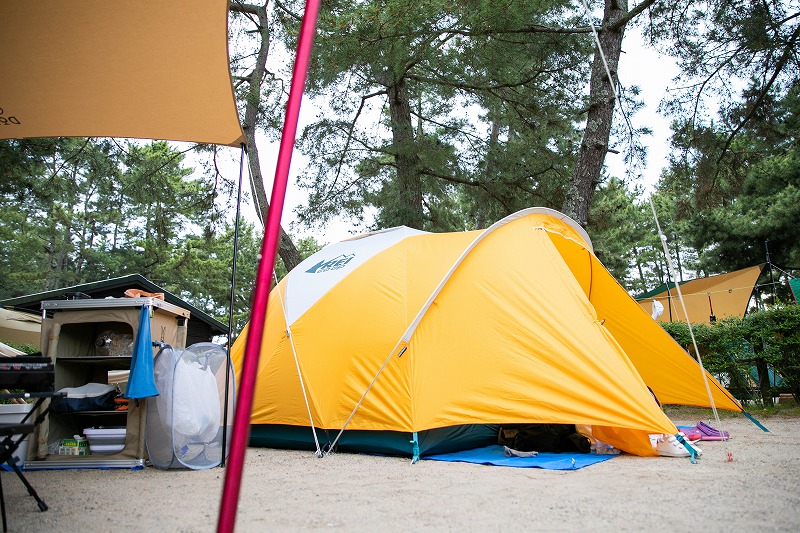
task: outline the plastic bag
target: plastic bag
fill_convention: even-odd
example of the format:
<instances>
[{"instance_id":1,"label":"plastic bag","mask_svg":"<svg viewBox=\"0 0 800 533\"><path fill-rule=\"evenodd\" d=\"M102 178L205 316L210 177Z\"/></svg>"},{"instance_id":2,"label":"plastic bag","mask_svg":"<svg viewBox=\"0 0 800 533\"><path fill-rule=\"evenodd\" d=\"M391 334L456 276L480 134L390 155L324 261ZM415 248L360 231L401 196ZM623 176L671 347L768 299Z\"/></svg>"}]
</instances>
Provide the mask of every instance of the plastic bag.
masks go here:
<instances>
[{"instance_id":1,"label":"plastic bag","mask_svg":"<svg viewBox=\"0 0 800 533\"><path fill-rule=\"evenodd\" d=\"M215 377L210 367L201 365L196 362L188 362L182 357L178 362L175 369L175 380L173 396L173 425L174 431L192 440L203 442L213 440L220 427L220 410L219 399L216 395L208 394L208 391L215 391L217 387ZM193 391L201 391L201 394L193 394Z\"/></svg>"}]
</instances>

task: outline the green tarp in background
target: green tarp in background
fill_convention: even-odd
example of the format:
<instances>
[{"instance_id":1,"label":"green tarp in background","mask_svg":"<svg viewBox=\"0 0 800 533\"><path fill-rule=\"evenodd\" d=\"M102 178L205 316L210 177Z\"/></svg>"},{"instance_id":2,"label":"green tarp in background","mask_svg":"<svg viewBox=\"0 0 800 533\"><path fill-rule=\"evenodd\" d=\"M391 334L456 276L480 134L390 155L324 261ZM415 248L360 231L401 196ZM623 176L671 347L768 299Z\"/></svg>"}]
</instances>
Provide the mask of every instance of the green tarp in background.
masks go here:
<instances>
[{"instance_id":1,"label":"green tarp in background","mask_svg":"<svg viewBox=\"0 0 800 533\"><path fill-rule=\"evenodd\" d=\"M800 278L794 278L790 280L790 286L795 298L796 302L800 302Z\"/></svg>"}]
</instances>

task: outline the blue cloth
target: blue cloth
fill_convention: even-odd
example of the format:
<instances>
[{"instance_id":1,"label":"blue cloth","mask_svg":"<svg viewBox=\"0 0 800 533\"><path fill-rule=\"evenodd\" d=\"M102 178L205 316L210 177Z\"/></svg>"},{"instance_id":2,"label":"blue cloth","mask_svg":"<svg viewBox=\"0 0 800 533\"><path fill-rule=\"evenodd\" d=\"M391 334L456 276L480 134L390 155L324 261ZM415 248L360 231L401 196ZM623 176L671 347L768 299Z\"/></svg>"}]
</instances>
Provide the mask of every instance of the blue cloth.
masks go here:
<instances>
[{"instance_id":1,"label":"blue cloth","mask_svg":"<svg viewBox=\"0 0 800 533\"><path fill-rule=\"evenodd\" d=\"M492 445L485 447L445 454L422 456L423 459L454 462L465 462L479 464L525 468L539 468L551 470L573 470L581 468L617 457L617 455L596 455L592 453L585 454L575 453L540 453L534 457L505 457L503 446Z\"/></svg>"},{"instance_id":2,"label":"blue cloth","mask_svg":"<svg viewBox=\"0 0 800 533\"><path fill-rule=\"evenodd\" d=\"M138 399L159 395L155 382L150 319L150 306L143 305L141 309L132 357L128 383L125 396L131 399Z\"/></svg>"}]
</instances>

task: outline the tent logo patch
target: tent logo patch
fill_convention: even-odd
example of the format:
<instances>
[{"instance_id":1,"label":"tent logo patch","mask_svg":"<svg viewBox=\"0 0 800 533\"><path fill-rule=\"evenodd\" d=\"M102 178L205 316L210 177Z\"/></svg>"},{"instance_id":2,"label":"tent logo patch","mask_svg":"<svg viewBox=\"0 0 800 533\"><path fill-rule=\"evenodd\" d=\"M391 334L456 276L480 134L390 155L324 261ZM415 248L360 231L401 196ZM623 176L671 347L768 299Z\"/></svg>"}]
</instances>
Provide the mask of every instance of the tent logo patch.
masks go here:
<instances>
[{"instance_id":1,"label":"tent logo patch","mask_svg":"<svg viewBox=\"0 0 800 533\"><path fill-rule=\"evenodd\" d=\"M5 115L2 107L0 107L0 125L19 125L22 123L14 116Z\"/></svg>"},{"instance_id":2,"label":"tent logo patch","mask_svg":"<svg viewBox=\"0 0 800 533\"><path fill-rule=\"evenodd\" d=\"M321 273L340 269L346 266L355 256L355 254L343 254L329 260L324 260L324 259L306 271L308 273Z\"/></svg>"}]
</instances>

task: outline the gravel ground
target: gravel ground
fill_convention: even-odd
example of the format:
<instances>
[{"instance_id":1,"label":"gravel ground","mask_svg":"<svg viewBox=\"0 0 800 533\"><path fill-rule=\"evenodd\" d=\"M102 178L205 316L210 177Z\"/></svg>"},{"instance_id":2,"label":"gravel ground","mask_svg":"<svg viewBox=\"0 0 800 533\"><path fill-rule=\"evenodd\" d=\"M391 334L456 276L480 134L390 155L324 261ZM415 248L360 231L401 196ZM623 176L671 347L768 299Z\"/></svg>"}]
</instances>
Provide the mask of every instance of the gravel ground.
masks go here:
<instances>
[{"instance_id":1,"label":"gravel ground","mask_svg":"<svg viewBox=\"0 0 800 533\"><path fill-rule=\"evenodd\" d=\"M625 455L576 471L549 471L427 461L411 465L409 459L337 453L320 460L308 452L251 448L247 452L235 529L248 532L325 530L364 531L476 531L499 530L536 531L796 531L800 525L800 456L796 447L800 439L800 417L776 417L761 420L771 431L764 432L741 415L710 424L732 434L729 442L700 442L704 453L696 465L683 458L642 458ZM163 471L150 467L140 470L27 471L26 475L50 509L42 513L14 474L2 472L9 532L204 532L216 530L225 469L218 468L201 471ZM673 419L677 425L693 425L698 419Z\"/></svg>"}]
</instances>

